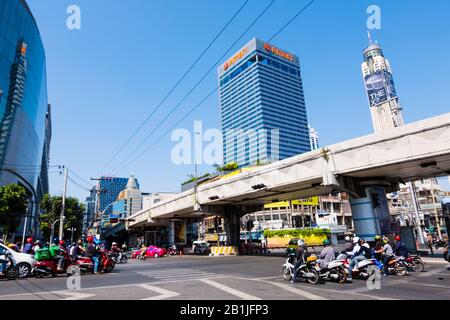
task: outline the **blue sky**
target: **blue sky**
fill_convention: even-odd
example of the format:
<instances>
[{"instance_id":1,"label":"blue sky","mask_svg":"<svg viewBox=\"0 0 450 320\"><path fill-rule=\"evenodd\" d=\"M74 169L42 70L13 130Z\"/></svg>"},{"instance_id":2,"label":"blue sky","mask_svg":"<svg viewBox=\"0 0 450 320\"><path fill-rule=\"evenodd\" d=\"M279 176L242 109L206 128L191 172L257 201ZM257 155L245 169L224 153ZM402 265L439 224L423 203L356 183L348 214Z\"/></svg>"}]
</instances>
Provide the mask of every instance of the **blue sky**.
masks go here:
<instances>
[{"instance_id":1,"label":"blue sky","mask_svg":"<svg viewBox=\"0 0 450 320\"><path fill-rule=\"evenodd\" d=\"M47 55L48 97L53 107L53 137L51 149L51 164L64 164L86 180L96 175L193 62L244 1L180 0L155 1L151 0L112 1L104 0L28 0L40 29ZM361 76L362 51L367 45L366 8L372 4L380 5L382 12L382 29L373 32L373 38L379 41L392 65L397 91L404 108L405 122L411 122L449 112L450 91L448 53L450 49L449 0L436 0L431 2L406 0L388 1L343 0L339 1L317 0L308 10L272 41L274 45L297 54L300 58L309 123L319 131L321 146L373 133L368 105ZM168 136L132 165L121 172L115 171L134 148L201 77L271 0L251 0L245 8L185 80L131 143L103 173L126 176L134 172L146 192L179 191L179 186L194 170L193 165L173 165L169 154L174 144ZM233 49L233 53L254 37L268 39L309 0L277 0L262 18ZM172 117L145 145L150 145L217 85L217 77L214 71L193 93ZM215 94L178 126L193 131L193 120L202 120L204 128L220 128L218 100ZM67 7L73 3L81 8L81 30L66 29ZM51 193L60 194L62 190L62 176L51 174ZM67 193L83 199L88 194L70 182ZM208 166L200 166L200 174L211 170Z\"/></svg>"}]
</instances>

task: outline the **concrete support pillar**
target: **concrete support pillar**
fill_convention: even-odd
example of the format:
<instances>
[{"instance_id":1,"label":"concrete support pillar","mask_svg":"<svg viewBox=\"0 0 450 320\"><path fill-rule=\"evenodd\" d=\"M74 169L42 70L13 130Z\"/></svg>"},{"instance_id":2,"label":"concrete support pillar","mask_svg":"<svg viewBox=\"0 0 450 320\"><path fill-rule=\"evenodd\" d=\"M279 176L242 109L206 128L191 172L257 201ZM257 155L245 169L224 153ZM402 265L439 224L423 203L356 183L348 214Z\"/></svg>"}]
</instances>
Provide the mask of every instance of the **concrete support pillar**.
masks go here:
<instances>
[{"instance_id":1,"label":"concrete support pillar","mask_svg":"<svg viewBox=\"0 0 450 320\"><path fill-rule=\"evenodd\" d=\"M168 238L169 244L174 244L175 242L175 223L174 221L170 221L169 226Z\"/></svg>"},{"instance_id":2,"label":"concrete support pillar","mask_svg":"<svg viewBox=\"0 0 450 320\"><path fill-rule=\"evenodd\" d=\"M233 214L231 211L230 213L226 213L225 218L225 229L227 236L227 242L232 246L238 246L240 241L240 220L241 216L237 214Z\"/></svg>"},{"instance_id":3,"label":"concrete support pillar","mask_svg":"<svg viewBox=\"0 0 450 320\"><path fill-rule=\"evenodd\" d=\"M391 218L387 202L385 187L381 185L366 185L364 189L365 197L357 199L350 197L350 203L351 207L355 232L357 236L367 241L374 241L374 237L377 235L388 235L392 233L391 228Z\"/></svg>"}]
</instances>

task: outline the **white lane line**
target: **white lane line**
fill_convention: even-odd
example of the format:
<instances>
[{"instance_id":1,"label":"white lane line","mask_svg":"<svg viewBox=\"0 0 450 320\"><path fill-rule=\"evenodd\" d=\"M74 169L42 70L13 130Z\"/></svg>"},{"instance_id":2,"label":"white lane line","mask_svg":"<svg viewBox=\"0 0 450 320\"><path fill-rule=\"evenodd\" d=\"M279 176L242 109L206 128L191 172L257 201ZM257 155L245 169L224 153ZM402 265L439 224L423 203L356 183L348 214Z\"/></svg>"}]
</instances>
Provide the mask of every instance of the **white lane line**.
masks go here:
<instances>
[{"instance_id":1,"label":"white lane line","mask_svg":"<svg viewBox=\"0 0 450 320\"><path fill-rule=\"evenodd\" d=\"M191 275L181 275L167 276L163 275L159 276L148 276L154 278L163 280L164 279L170 279L187 278L192 278L205 276L209 277L210 276L215 276L215 274L193 274Z\"/></svg>"},{"instance_id":2,"label":"white lane line","mask_svg":"<svg viewBox=\"0 0 450 320\"><path fill-rule=\"evenodd\" d=\"M145 284L143 284L138 286L147 290L156 292L160 294L161 295L145 298L140 300L161 300L173 297L180 295L180 293L175 292L164 289L151 285Z\"/></svg>"},{"instance_id":3,"label":"white lane line","mask_svg":"<svg viewBox=\"0 0 450 320\"><path fill-rule=\"evenodd\" d=\"M254 296L248 294L238 290L232 288L213 281L208 279L202 279L198 281L200 281L211 286L230 294L238 297L244 300L261 300L261 298Z\"/></svg>"},{"instance_id":4,"label":"white lane line","mask_svg":"<svg viewBox=\"0 0 450 320\"><path fill-rule=\"evenodd\" d=\"M61 300L80 300L89 298L95 296L95 294L82 293L74 291L67 291L63 293L60 294L68 295L69 297Z\"/></svg>"},{"instance_id":5,"label":"white lane line","mask_svg":"<svg viewBox=\"0 0 450 320\"><path fill-rule=\"evenodd\" d=\"M320 296L295 288L285 284L260 280L255 280L262 282L270 284L281 288L287 291L291 292L308 299L313 300L326 300L326 299Z\"/></svg>"}]
</instances>

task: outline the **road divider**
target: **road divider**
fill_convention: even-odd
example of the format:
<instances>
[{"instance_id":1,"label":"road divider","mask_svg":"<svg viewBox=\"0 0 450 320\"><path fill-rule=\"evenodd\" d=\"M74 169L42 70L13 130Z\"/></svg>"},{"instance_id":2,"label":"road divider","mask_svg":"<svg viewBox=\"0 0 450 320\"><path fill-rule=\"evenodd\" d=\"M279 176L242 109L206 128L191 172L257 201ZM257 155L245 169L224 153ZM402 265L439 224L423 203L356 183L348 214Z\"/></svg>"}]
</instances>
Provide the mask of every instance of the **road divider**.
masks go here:
<instances>
[{"instance_id":1,"label":"road divider","mask_svg":"<svg viewBox=\"0 0 450 320\"><path fill-rule=\"evenodd\" d=\"M210 256L218 256L233 255L237 255L238 253L238 249L237 247L229 246L225 246L223 247L211 247L211 252Z\"/></svg>"}]
</instances>

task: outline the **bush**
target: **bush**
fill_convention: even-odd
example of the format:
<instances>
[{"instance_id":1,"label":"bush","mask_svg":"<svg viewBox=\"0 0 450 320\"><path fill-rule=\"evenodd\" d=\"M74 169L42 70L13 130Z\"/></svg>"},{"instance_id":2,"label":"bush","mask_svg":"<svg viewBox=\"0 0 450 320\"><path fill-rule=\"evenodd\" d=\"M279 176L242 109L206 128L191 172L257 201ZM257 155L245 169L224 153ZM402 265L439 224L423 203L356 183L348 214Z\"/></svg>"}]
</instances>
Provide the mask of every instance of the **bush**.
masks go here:
<instances>
[{"instance_id":1,"label":"bush","mask_svg":"<svg viewBox=\"0 0 450 320\"><path fill-rule=\"evenodd\" d=\"M317 236L321 237L323 236L327 236L331 233L329 229L314 228L309 228L307 229L302 229L280 230L265 230L264 232L264 236L268 238L280 237L284 237L288 236L292 238L306 238L312 236Z\"/></svg>"}]
</instances>

